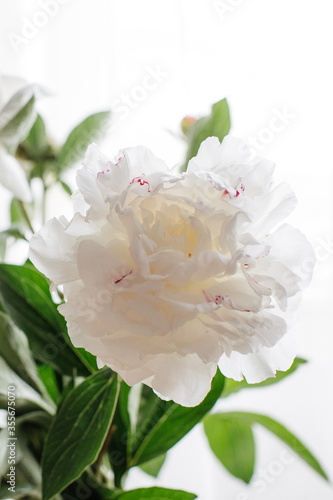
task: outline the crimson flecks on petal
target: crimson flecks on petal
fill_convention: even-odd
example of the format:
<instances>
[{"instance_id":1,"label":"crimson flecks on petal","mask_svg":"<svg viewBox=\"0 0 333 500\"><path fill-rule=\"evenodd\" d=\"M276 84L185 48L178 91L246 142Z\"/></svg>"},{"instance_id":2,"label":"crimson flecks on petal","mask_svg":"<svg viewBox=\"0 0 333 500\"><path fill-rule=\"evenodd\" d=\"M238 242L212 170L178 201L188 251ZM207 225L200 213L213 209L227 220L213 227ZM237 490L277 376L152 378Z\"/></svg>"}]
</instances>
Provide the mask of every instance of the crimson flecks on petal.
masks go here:
<instances>
[{"instance_id":1,"label":"crimson flecks on petal","mask_svg":"<svg viewBox=\"0 0 333 500\"><path fill-rule=\"evenodd\" d=\"M82 200L75 199L80 209L70 222L52 220L31 239L29 259L57 285L63 284L66 301L59 309L66 319L70 336L75 346L83 347L98 357L99 366L106 364L119 373L130 386L141 381L150 386L164 399L171 399L185 406L194 406L200 403L208 392L218 365L227 376L239 379L244 375L252 383L273 375L277 369L288 369L293 357L282 345L289 317L302 288L311 278L310 260L314 263L312 248L300 232L281 222L295 206L295 196L286 185L274 187L272 183L273 164L260 158L249 162L244 143L228 135L221 145L216 137L203 142L196 157L191 160L186 173L176 174L144 147L124 149L116 162L108 161L95 145L89 146L83 168L76 174ZM299 257L306 259L305 270Z\"/></svg>"}]
</instances>

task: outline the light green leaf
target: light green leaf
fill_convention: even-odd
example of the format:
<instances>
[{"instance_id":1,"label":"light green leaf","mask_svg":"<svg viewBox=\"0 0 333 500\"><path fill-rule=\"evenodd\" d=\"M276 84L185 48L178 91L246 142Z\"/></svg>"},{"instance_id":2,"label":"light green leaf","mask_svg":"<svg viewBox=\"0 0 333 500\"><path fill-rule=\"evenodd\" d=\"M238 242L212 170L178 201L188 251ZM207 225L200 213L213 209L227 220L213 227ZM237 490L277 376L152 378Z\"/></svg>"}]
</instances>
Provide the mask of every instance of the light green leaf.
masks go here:
<instances>
[{"instance_id":1,"label":"light green leaf","mask_svg":"<svg viewBox=\"0 0 333 500\"><path fill-rule=\"evenodd\" d=\"M17 438L16 461L17 475L23 476L28 484L39 485L41 484L41 468L40 464L32 452L30 448L29 443L30 436L19 425L16 432Z\"/></svg>"},{"instance_id":2,"label":"light green leaf","mask_svg":"<svg viewBox=\"0 0 333 500\"><path fill-rule=\"evenodd\" d=\"M27 218L27 213L23 212L28 208L27 204L23 205L21 201L13 197L10 207L10 212L11 222L13 230L17 229L17 231L23 234L25 230L29 229L30 231L30 226L29 222Z\"/></svg>"},{"instance_id":3,"label":"light green leaf","mask_svg":"<svg viewBox=\"0 0 333 500\"><path fill-rule=\"evenodd\" d=\"M188 132L188 136L189 144L184 169L182 170L186 170L188 162L192 157L196 156L201 143L207 138L213 136L218 137L220 141L229 133L230 127L230 118L228 104L226 99L224 99L219 101L212 106L211 114L196 121L190 128Z\"/></svg>"},{"instance_id":4,"label":"light green leaf","mask_svg":"<svg viewBox=\"0 0 333 500\"><path fill-rule=\"evenodd\" d=\"M15 489L15 493L11 492L11 498L17 500L40 500L40 491L36 486L32 485L25 484L23 485L17 485ZM0 492L0 500L8 500L8 491L6 487L6 489L2 488ZM59 499L54 499L57 500Z\"/></svg>"},{"instance_id":5,"label":"light green leaf","mask_svg":"<svg viewBox=\"0 0 333 500\"><path fill-rule=\"evenodd\" d=\"M16 391L12 391L15 395L15 408L17 412L24 412L41 408L50 414L54 414L55 410L55 405L44 400L41 395L19 377L8 365L3 358L0 357L0 409L7 409L8 405L8 386L14 386Z\"/></svg>"},{"instance_id":6,"label":"light green leaf","mask_svg":"<svg viewBox=\"0 0 333 500\"><path fill-rule=\"evenodd\" d=\"M21 145L20 152L27 158L37 161L43 159L43 156L49 151L49 146L47 140L45 124L43 120L39 114L38 114L34 123L28 135Z\"/></svg>"},{"instance_id":7,"label":"light green leaf","mask_svg":"<svg viewBox=\"0 0 333 500\"><path fill-rule=\"evenodd\" d=\"M27 240L24 235L19 229L15 228L10 228L0 232L0 241L5 240L8 238L15 238L16 240L21 239L27 241Z\"/></svg>"},{"instance_id":8,"label":"light green leaf","mask_svg":"<svg viewBox=\"0 0 333 500\"><path fill-rule=\"evenodd\" d=\"M269 378L264 381L259 383L251 384L247 383L244 379L241 381L236 381L232 379L226 378L225 383L224 389L221 396L223 398L227 397L231 394L236 393L243 389L259 388L264 387L275 384L279 382L293 373L301 366L307 362L307 360L300 358L295 358L294 362L290 368L284 372L280 371L276 371L276 376Z\"/></svg>"},{"instance_id":9,"label":"light green leaf","mask_svg":"<svg viewBox=\"0 0 333 500\"><path fill-rule=\"evenodd\" d=\"M214 414L207 416L204 420L204 429L211 448L214 453L224 466L231 474L247 483L250 481L253 475L255 459L255 446L253 434L250 424L239 419L231 418L226 414Z\"/></svg>"},{"instance_id":10,"label":"light green leaf","mask_svg":"<svg viewBox=\"0 0 333 500\"><path fill-rule=\"evenodd\" d=\"M77 370L77 375L87 375L93 370L81 354L79 350L74 348L71 344L67 334L66 324L64 319L57 310L57 306L53 303L49 289L49 282L35 269L31 265L19 266L0 264L0 298L3 306L12 319L20 329L24 331L28 339L30 347L34 354L42 363L51 365L56 370L68 375L73 375L73 369Z\"/></svg>"},{"instance_id":11,"label":"light green leaf","mask_svg":"<svg viewBox=\"0 0 333 500\"><path fill-rule=\"evenodd\" d=\"M119 389L116 378L107 367L89 377L69 393L63 402L51 426L45 443L42 460L43 492L43 499L48 500L61 491L72 482L81 476L82 472L97 459L112 421L116 405Z\"/></svg>"},{"instance_id":12,"label":"light green leaf","mask_svg":"<svg viewBox=\"0 0 333 500\"><path fill-rule=\"evenodd\" d=\"M153 477L157 478L166 458L166 454L163 454L145 463L140 465L140 467L144 472Z\"/></svg>"},{"instance_id":13,"label":"light green leaf","mask_svg":"<svg viewBox=\"0 0 333 500\"><path fill-rule=\"evenodd\" d=\"M100 139L105 133L108 127L111 113L109 111L105 112L99 112L88 117L73 129L59 153L58 160L58 171L61 172L79 162L84 156L87 148L89 144Z\"/></svg>"},{"instance_id":14,"label":"light green leaf","mask_svg":"<svg viewBox=\"0 0 333 500\"><path fill-rule=\"evenodd\" d=\"M37 368L32 356L27 339L24 333L15 327L6 314L0 312L0 340L1 350L0 354L7 363L9 367L19 375L21 379L27 383L45 397L46 391L38 376Z\"/></svg>"},{"instance_id":15,"label":"light green leaf","mask_svg":"<svg viewBox=\"0 0 333 500\"><path fill-rule=\"evenodd\" d=\"M179 490L174 490L156 487L150 488L142 488L120 493L115 495L112 499L119 500L144 500L148 499L153 500L193 500L198 497L194 494Z\"/></svg>"},{"instance_id":16,"label":"light green leaf","mask_svg":"<svg viewBox=\"0 0 333 500\"><path fill-rule=\"evenodd\" d=\"M202 403L195 407L183 407L171 401L167 402L157 398L153 403L148 418L143 417L141 425L138 428L137 434L133 436L132 447L133 458L129 466L141 464L165 453L181 439L208 413L220 396L223 388L224 381L224 377L218 370L212 382L212 388Z\"/></svg>"},{"instance_id":17,"label":"light green leaf","mask_svg":"<svg viewBox=\"0 0 333 500\"><path fill-rule=\"evenodd\" d=\"M67 184L63 181L62 180L58 182L60 183L60 184L66 193L71 196L72 195L72 191L68 184Z\"/></svg>"},{"instance_id":18,"label":"light green leaf","mask_svg":"<svg viewBox=\"0 0 333 500\"><path fill-rule=\"evenodd\" d=\"M280 423L269 417L264 415L244 412L230 412L222 414L227 418L234 419L249 424L249 425L258 424L264 427L274 434L285 443L319 474L325 479L329 480L327 475L321 466L318 461L300 440Z\"/></svg>"},{"instance_id":19,"label":"light green leaf","mask_svg":"<svg viewBox=\"0 0 333 500\"><path fill-rule=\"evenodd\" d=\"M8 437L7 428L3 428L1 429L0 430L0 478L5 475L9 467L8 460L8 446L7 448L8 441Z\"/></svg>"},{"instance_id":20,"label":"light green leaf","mask_svg":"<svg viewBox=\"0 0 333 500\"><path fill-rule=\"evenodd\" d=\"M0 129L0 138L1 142L11 149L16 147L26 137L36 118L35 102L35 98L33 95L16 114L10 118L8 122L4 123ZM12 104L12 101L17 98L21 91L20 91L12 97L12 98L2 111L2 115L4 115ZM25 92L24 88L22 92Z\"/></svg>"}]
</instances>

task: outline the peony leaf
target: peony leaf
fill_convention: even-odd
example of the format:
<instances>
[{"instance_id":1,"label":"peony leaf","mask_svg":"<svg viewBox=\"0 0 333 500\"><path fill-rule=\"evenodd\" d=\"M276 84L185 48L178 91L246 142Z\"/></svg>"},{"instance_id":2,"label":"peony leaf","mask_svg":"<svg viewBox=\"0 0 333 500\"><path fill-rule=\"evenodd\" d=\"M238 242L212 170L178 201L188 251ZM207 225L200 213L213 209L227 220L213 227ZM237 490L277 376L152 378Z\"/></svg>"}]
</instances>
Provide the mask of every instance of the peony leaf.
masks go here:
<instances>
[{"instance_id":1,"label":"peony leaf","mask_svg":"<svg viewBox=\"0 0 333 500\"><path fill-rule=\"evenodd\" d=\"M250 481L253 475L255 459L255 446L253 433L250 424L241 420L228 417L228 414L214 414L207 416L204 420L204 429L211 448L214 453L224 466L231 474L247 483Z\"/></svg>"},{"instance_id":2,"label":"peony leaf","mask_svg":"<svg viewBox=\"0 0 333 500\"><path fill-rule=\"evenodd\" d=\"M318 461L300 440L280 423L269 417L264 415L244 412L229 412L222 414L225 418L237 420L249 425L258 424L264 427L274 434L285 443L307 463L311 467L320 475L325 479L329 480L327 475L321 466Z\"/></svg>"},{"instance_id":3,"label":"peony leaf","mask_svg":"<svg viewBox=\"0 0 333 500\"><path fill-rule=\"evenodd\" d=\"M185 166L184 170L186 170L189 160L196 155L202 142L207 138L211 136L215 136L219 138L220 142L228 133L230 129L230 115L227 100L223 99L212 105L211 114L201 118L192 124L188 132L189 145L186 158Z\"/></svg>"},{"instance_id":4,"label":"peony leaf","mask_svg":"<svg viewBox=\"0 0 333 500\"><path fill-rule=\"evenodd\" d=\"M58 171L61 172L79 162L84 156L88 145L104 136L108 127L111 112L107 111L94 114L88 117L73 129L61 149L59 153L57 164Z\"/></svg>"},{"instance_id":5,"label":"peony leaf","mask_svg":"<svg viewBox=\"0 0 333 500\"><path fill-rule=\"evenodd\" d=\"M153 477L157 478L161 469L162 468L166 458L166 454L163 454L145 463L140 465L140 467L144 472Z\"/></svg>"},{"instance_id":6,"label":"peony leaf","mask_svg":"<svg viewBox=\"0 0 333 500\"><path fill-rule=\"evenodd\" d=\"M22 99L26 93L27 89L25 88L15 94L2 110L2 115L6 117L8 113L9 121L1 124L0 133L0 141L9 148L14 148L27 136L36 118L35 101L35 97L34 95L24 104L22 108L18 110L14 116L10 115L15 106L13 103Z\"/></svg>"},{"instance_id":7,"label":"peony leaf","mask_svg":"<svg viewBox=\"0 0 333 500\"><path fill-rule=\"evenodd\" d=\"M299 367L307 362L307 360L300 358L295 358L295 359L291 367L285 372L277 371L275 377L271 377L263 381L263 382L251 384L247 383L245 379L241 381L236 381L232 379L226 378L224 388L221 397L225 398L234 393L236 393L243 389L254 388L259 388L264 387L275 384L279 382L296 371Z\"/></svg>"},{"instance_id":8,"label":"peony leaf","mask_svg":"<svg viewBox=\"0 0 333 500\"><path fill-rule=\"evenodd\" d=\"M49 148L47 141L45 124L43 120L40 115L37 115L36 119L28 135L21 145L21 147L28 158L37 161L42 158Z\"/></svg>"},{"instance_id":9,"label":"peony leaf","mask_svg":"<svg viewBox=\"0 0 333 500\"><path fill-rule=\"evenodd\" d=\"M1 355L11 369L17 373L23 381L27 382L27 383L41 394L45 395L46 392L42 383L39 378L36 365L29 347L27 339L24 333L15 327L6 314L0 312L0 335Z\"/></svg>"},{"instance_id":10,"label":"peony leaf","mask_svg":"<svg viewBox=\"0 0 333 500\"><path fill-rule=\"evenodd\" d=\"M119 384L109 368L104 368L89 377L71 391L64 400L51 426L45 442L42 460L43 494L43 499L48 500L61 491L72 482L81 476L82 472L97 459L111 424L114 413L119 390Z\"/></svg>"},{"instance_id":11,"label":"peony leaf","mask_svg":"<svg viewBox=\"0 0 333 500\"><path fill-rule=\"evenodd\" d=\"M132 453L133 458L129 464L130 467L144 463L166 452L188 433L210 410L220 396L224 382L224 377L218 370L212 382L212 388L202 403L195 407L183 407L173 402L160 400L157 396L150 416L138 430L138 434L133 436L132 443L133 448Z\"/></svg>"},{"instance_id":12,"label":"peony leaf","mask_svg":"<svg viewBox=\"0 0 333 500\"><path fill-rule=\"evenodd\" d=\"M57 306L53 303L49 289L49 283L39 272L30 265L19 266L0 264L0 296L2 304L6 311L19 328L26 334L30 347L37 359L43 363L51 365L55 369L65 374L72 375L74 368L79 375L88 375L92 370L86 361L80 356L80 352L72 347L67 335L66 324L64 319L57 310Z\"/></svg>"},{"instance_id":13,"label":"peony leaf","mask_svg":"<svg viewBox=\"0 0 333 500\"><path fill-rule=\"evenodd\" d=\"M148 499L153 500L193 500L198 497L194 494L179 490L174 490L156 487L149 488L142 488L120 493L113 496L111 500L144 500Z\"/></svg>"},{"instance_id":14,"label":"peony leaf","mask_svg":"<svg viewBox=\"0 0 333 500\"><path fill-rule=\"evenodd\" d=\"M14 229L15 228L16 228L23 233L26 229L29 229L29 226L26 215L24 213L24 209L22 205L22 202L16 198L13 198L10 207L10 211L11 223Z\"/></svg>"},{"instance_id":15,"label":"peony leaf","mask_svg":"<svg viewBox=\"0 0 333 500\"><path fill-rule=\"evenodd\" d=\"M40 379L43 383L46 390L48 394L55 403L57 403L60 397L59 387L57 382L55 372L51 366L42 364L38 366L38 372Z\"/></svg>"},{"instance_id":16,"label":"peony leaf","mask_svg":"<svg viewBox=\"0 0 333 500\"><path fill-rule=\"evenodd\" d=\"M15 387L15 390L10 390L15 396L15 409L19 412L37 410L41 408L51 415L55 414L55 406L53 402L44 400L41 394L20 378L8 365L2 357L0 357L0 409L8 409L8 387L11 386Z\"/></svg>"}]
</instances>

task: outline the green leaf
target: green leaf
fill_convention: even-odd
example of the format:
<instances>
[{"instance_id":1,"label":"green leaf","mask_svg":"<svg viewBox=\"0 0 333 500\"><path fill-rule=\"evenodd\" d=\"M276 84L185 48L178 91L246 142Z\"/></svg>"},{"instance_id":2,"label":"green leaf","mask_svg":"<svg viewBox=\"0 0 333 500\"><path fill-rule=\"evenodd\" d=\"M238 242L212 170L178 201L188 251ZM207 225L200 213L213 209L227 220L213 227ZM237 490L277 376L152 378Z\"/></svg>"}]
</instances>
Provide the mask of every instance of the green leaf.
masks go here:
<instances>
[{"instance_id":1,"label":"green leaf","mask_svg":"<svg viewBox=\"0 0 333 500\"><path fill-rule=\"evenodd\" d=\"M42 157L47 151L49 147L47 141L45 124L43 120L39 114L38 114L34 123L28 135L21 145L23 147L29 158L33 159L36 161Z\"/></svg>"},{"instance_id":2,"label":"green leaf","mask_svg":"<svg viewBox=\"0 0 333 500\"><path fill-rule=\"evenodd\" d=\"M6 115L8 110L9 121L5 123L1 124L0 133L0 140L9 148L17 147L18 144L26 137L34 122L36 117L35 102L35 96L32 96L14 116L10 116L11 114L10 108L15 107L14 100L19 101L26 91L24 88L22 91L17 92L5 106L2 111L2 115Z\"/></svg>"},{"instance_id":3,"label":"green leaf","mask_svg":"<svg viewBox=\"0 0 333 500\"><path fill-rule=\"evenodd\" d=\"M45 395L45 390L38 376L36 364L35 363L26 337L24 333L16 328L5 313L0 312L0 335L1 355L11 369L17 373L20 377L23 380L40 393Z\"/></svg>"},{"instance_id":4,"label":"green leaf","mask_svg":"<svg viewBox=\"0 0 333 500\"><path fill-rule=\"evenodd\" d=\"M212 382L212 386L211 390L202 403L195 407L183 407L171 401L164 401L156 397L153 411L150 416L138 430L137 435L133 436L133 441L131 444L133 447L133 458L129 466L134 466L148 461L160 455L165 453L189 432L210 410L220 396L223 389L224 377L218 370Z\"/></svg>"},{"instance_id":5,"label":"green leaf","mask_svg":"<svg viewBox=\"0 0 333 500\"><path fill-rule=\"evenodd\" d=\"M264 427L274 434L285 443L307 463L311 467L320 475L325 479L329 480L328 476L321 466L318 461L300 440L280 423L269 417L264 415L244 412L230 412L222 414L230 419L236 419L250 425L258 424Z\"/></svg>"},{"instance_id":6,"label":"green leaf","mask_svg":"<svg viewBox=\"0 0 333 500\"><path fill-rule=\"evenodd\" d=\"M255 446L253 433L250 424L239 419L231 418L225 413L208 415L204 420L204 429L211 448L214 453L224 466L231 474L247 483L249 483L253 475L255 459Z\"/></svg>"},{"instance_id":7,"label":"green leaf","mask_svg":"<svg viewBox=\"0 0 333 500\"><path fill-rule=\"evenodd\" d=\"M59 153L58 160L58 171L62 172L66 169L72 166L83 158L89 144L100 139L105 133L108 127L111 112L107 111L108 112L99 112L88 117L73 129Z\"/></svg>"},{"instance_id":8,"label":"green leaf","mask_svg":"<svg viewBox=\"0 0 333 500\"><path fill-rule=\"evenodd\" d=\"M81 476L82 472L97 459L110 426L114 413L119 390L119 384L109 368L104 368L89 377L69 393L60 408L51 426L45 443L42 460L43 494L43 500L49 500L72 482Z\"/></svg>"},{"instance_id":9,"label":"green leaf","mask_svg":"<svg viewBox=\"0 0 333 500\"><path fill-rule=\"evenodd\" d=\"M0 264L0 299L6 311L19 328L24 331L28 339L31 349L38 360L45 364L49 364L56 370L68 375L73 375L73 369L77 370L77 375L86 375L93 371L81 355L79 350L74 348L71 344L67 334L66 324L64 319L57 310L57 306L53 303L49 289L49 282L35 269L29 265L19 266Z\"/></svg>"},{"instance_id":10,"label":"green leaf","mask_svg":"<svg viewBox=\"0 0 333 500\"><path fill-rule=\"evenodd\" d=\"M9 467L8 460L8 450L7 446L8 442L8 435L7 428L0 428L0 480L6 473Z\"/></svg>"},{"instance_id":11,"label":"green leaf","mask_svg":"<svg viewBox=\"0 0 333 500\"><path fill-rule=\"evenodd\" d=\"M10 213L11 223L14 229L16 229L23 234L25 230L30 229L29 223L27 219L27 215L24 211L24 207L27 207L27 204L23 205L21 201L13 197L10 207Z\"/></svg>"},{"instance_id":12,"label":"green leaf","mask_svg":"<svg viewBox=\"0 0 333 500\"><path fill-rule=\"evenodd\" d=\"M62 491L60 499L69 500L112 500L115 494L119 490L115 489L111 489L101 482L99 477L93 475L91 470L88 469L77 480L73 482L67 487Z\"/></svg>"},{"instance_id":13,"label":"green leaf","mask_svg":"<svg viewBox=\"0 0 333 500\"><path fill-rule=\"evenodd\" d=\"M259 383L251 384L247 383L245 379L241 381L234 381L236 380L226 378L225 383L224 389L221 396L223 398L227 397L231 394L236 393L243 389L259 388L269 386L275 384L279 382L293 373L301 366L307 362L307 360L300 358L295 358L295 359L291 367L285 372L279 371L276 372L276 376L269 378L264 381Z\"/></svg>"},{"instance_id":14,"label":"green leaf","mask_svg":"<svg viewBox=\"0 0 333 500\"><path fill-rule=\"evenodd\" d=\"M198 497L194 494L179 490L174 490L156 487L152 487L150 488L142 488L120 493L115 495L112 499L119 500L144 500L148 499L153 500L193 500Z\"/></svg>"},{"instance_id":15,"label":"green leaf","mask_svg":"<svg viewBox=\"0 0 333 500\"><path fill-rule=\"evenodd\" d=\"M15 240L21 239L27 241L27 240L24 235L19 229L15 228L9 228L5 230L0 232L0 241L3 240L5 240L10 237L17 239Z\"/></svg>"},{"instance_id":16,"label":"green leaf","mask_svg":"<svg viewBox=\"0 0 333 500\"><path fill-rule=\"evenodd\" d=\"M140 465L140 467L144 472L153 477L157 478L166 458L166 454L163 454L145 463Z\"/></svg>"},{"instance_id":17,"label":"green leaf","mask_svg":"<svg viewBox=\"0 0 333 500\"><path fill-rule=\"evenodd\" d=\"M21 379L8 365L3 358L0 357L0 409L7 409L8 405L8 386L14 386L15 390L10 390L15 396L15 410L20 413L41 408L50 414L54 414L55 410L55 405L48 401L45 401L40 394L36 391L28 384Z\"/></svg>"},{"instance_id":18,"label":"green leaf","mask_svg":"<svg viewBox=\"0 0 333 500\"><path fill-rule=\"evenodd\" d=\"M52 367L48 365L38 365L38 373L41 380L42 381L47 392L54 402L57 403L59 399L60 394L56 378L55 373Z\"/></svg>"},{"instance_id":19,"label":"green leaf","mask_svg":"<svg viewBox=\"0 0 333 500\"><path fill-rule=\"evenodd\" d=\"M184 169L182 170L186 170L188 162L192 157L196 156L201 143L207 138L213 136L217 136L221 142L226 135L227 135L230 129L230 118L228 104L226 99L223 99L212 105L211 114L198 120L190 127L188 135L189 143Z\"/></svg>"},{"instance_id":20,"label":"green leaf","mask_svg":"<svg viewBox=\"0 0 333 500\"><path fill-rule=\"evenodd\" d=\"M67 194L71 196L72 195L72 191L71 189L64 181L60 180L59 182L62 187Z\"/></svg>"},{"instance_id":21,"label":"green leaf","mask_svg":"<svg viewBox=\"0 0 333 500\"><path fill-rule=\"evenodd\" d=\"M40 500L39 488L33 485L23 484L25 485L17 485L15 488L15 492L11 492L10 498L16 500ZM0 491L0 500L8 500L8 492L7 488L2 488Z\"/></svg>"},{"instance_id":22,"label":"green leaf","mask_svg":"<svg viewBox=\"0 0 333 500\"><path fill-rule=\"evenodd\" d=\"M114 481L116 487L120 487L122 477L127 469L128 449L128 444L130 440L131 433L130 426L130 418L128 409L129 407L129 399L130 387L122 380L120 387L119 397L117 406L113 421L113 430L112 437L109 444L108 451L109 461L114 473L115 478Z\"/></svg>"}]
</instances>

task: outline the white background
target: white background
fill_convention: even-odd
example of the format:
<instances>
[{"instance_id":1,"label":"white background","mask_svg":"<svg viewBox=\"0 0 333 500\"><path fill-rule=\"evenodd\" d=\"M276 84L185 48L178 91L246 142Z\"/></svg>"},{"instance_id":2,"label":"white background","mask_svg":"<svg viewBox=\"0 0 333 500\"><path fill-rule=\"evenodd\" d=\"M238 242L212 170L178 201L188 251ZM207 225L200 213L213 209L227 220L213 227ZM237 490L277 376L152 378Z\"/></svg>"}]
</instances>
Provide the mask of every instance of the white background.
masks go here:
<instances>
[{"instance_id":1,"label":"white background","mask_svg":"<svg viewBox=\"0 0 333 500\"><path fill-rule=\"evenodd\" d=\"M332 0L228 0L217 2L209 0L63 0L50 16L40 6L47 1L0 0L0 71L43 84L54 94L40 103L40 110L57 141L63 140L74 125L91 112L114 108L113 126L103 143L104 151L114 157L119 148L144 144L172 165L183 160L184 145L168 131L178 132L181 119L188 114L199 115L208 112L211 104L224 97L228 97L232 120L232 134L259 143L260 154L277 162L276 179L288 181L297 193L299 204L290 222L300 227L314 245L319 260L311 287L306 291L299 321L293 330L299 353L311 361L295 375L273 388L247 391L220 403L221 409L240 409L266 413L278 419L298 435L316 455L333 480L332 326L331 321L333 242L332 213L332 112L333 64ZM333 489L297 457L281 463L285 446L263 430L256 428L257 444L256 476L266 476L264 487L247 486L228 475L210 452L199 427L171 451L159 479L155 482L143 473L134 471L129 475L128 487L158 485L198 492L200 500L296 500L333 499ZM54 192L48 215L70 214L70 204ZM288 115L278 131L269 132L277 111ZM1 212L2 225L6 224L7 214L4 207ZM156 70L160 76L154 80L146 76ZM126 109L120 105L127 97L131 100ZM148 80L154 89L147 90L143 87ZM8 198L2 189L3 205Z\"/></svg>"}]
</instances>

